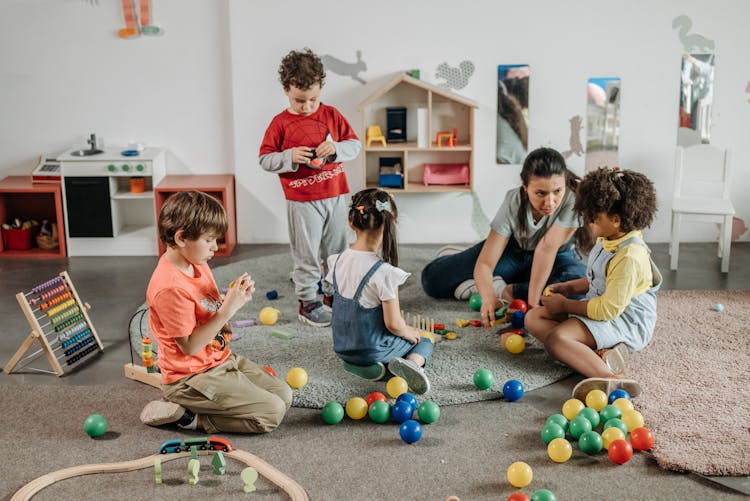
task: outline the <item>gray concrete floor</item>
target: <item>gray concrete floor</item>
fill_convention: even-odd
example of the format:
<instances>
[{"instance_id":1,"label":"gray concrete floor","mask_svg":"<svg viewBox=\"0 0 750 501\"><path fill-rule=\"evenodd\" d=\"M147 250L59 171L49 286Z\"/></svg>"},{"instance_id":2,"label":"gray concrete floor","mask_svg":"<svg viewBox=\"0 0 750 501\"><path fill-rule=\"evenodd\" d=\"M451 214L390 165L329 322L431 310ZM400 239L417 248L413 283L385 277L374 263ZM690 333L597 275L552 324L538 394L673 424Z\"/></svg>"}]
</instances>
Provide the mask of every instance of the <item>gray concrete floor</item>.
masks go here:
<instances>
[{"instance_id":1,"label":"gray concrete floor","mask_svg":"<svg viewBox=\"0 0 750 501\"><path fill-rule=\"evenodd\" d=\"M0 259L0 318L5 319L0 337L0 364L5 365L29 333L30 328L14 296L21 291L28 292L31 288L56 276L63 271L68 272L82 300L91 304L90 317L105 348L104 352L83 366L59 379L53 375L36 373L25 369L18 373L0 375L0 384L21 385L69 385L114 384L124 382L123 365L130 360L128 336L128 321L137 308L144 300L146 287L152 271L157 261L157 257L76 257L55 259ZM735 290L750 290L750 243L733 243L730 270L729 274L721 274L716 244L699 243L681 245L679 271L669 271L669 257L666 243L651 245L654 259L664 275L664 289ZM211 262L212 268L248 258L288 251L287 245L239 245L232 256L216 258ZM573 377L536 391L541 401L549 402L550 413L557 412L557 404L566 398L577 378ZM745 477L711 480L750 494L750 479ZM706 484L706 480L693 475L683 475L681 481L687 494L693 483ZM46 360L40 357L29 365L34 367L47 368ZM716 498L728 491L716 485ZM659 470L653 461L647 468ZM469 412L473 403L463 407Z\"/></svg>"}]
</instances>

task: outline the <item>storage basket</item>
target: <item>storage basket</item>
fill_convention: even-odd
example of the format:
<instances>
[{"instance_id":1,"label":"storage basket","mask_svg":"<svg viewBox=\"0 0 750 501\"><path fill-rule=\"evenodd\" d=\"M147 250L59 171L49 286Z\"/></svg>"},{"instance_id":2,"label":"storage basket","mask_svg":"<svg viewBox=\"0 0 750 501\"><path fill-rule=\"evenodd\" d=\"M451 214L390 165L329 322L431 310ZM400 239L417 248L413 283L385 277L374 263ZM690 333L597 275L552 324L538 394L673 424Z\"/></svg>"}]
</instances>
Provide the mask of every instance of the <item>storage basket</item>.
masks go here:
<instances>
[{"instance_id":1,"label":"storage basket","mask_svg":"<svg viewBox=\"0 0 750 501\"><path fill-rule=\"evenodd\" d=\"M31 248L33 235L32 228L13 228L9 229L1 228L3 245L5 250L27 250Z\"/></svg>"}]
</instances>

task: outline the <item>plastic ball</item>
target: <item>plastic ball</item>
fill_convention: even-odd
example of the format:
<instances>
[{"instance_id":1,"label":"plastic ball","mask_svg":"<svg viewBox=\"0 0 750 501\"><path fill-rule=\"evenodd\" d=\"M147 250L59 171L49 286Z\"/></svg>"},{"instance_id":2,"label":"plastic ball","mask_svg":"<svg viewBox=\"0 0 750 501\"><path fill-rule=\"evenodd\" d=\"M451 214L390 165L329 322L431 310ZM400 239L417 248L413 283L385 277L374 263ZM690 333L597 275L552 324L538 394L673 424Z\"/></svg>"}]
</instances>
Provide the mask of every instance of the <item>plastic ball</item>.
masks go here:
<instances>
[{"instance_id":1,"label":"plastic ball","mask_svg":"<svg viewBox=\"0 0 750 501\"><path fill-rule=\"evenodd\" d=\"M512 334L506 339L505 347L507 351L513 354L518 354L523 352L525 348L525 341L523 337L517 334Z\"/></svg>"},{"instance_id":2,"label":"plastic ball","mask_svg":"<svg viewBox=\"0 0 750 501\"><path fill-rule=\"evenodd\" d=\"M602 444L604 449L608 449L611 443L616 440L625 440L626 437L622 430L616 427L611 427L602 431L601 435L602 439Z\"/></svg>"},{"instance_id":3,"label":"plastic ball","mask_svg":"<svg viewBox=\"0 0 750 501\"><path fill-rule=\"evenodd\" d=\"M548 445L554 440L560 438L565 438L565 430L557 423L552 422L545 424L541 431L541 437L544 443Z\"/></svg>"},{"instance_id":4,"label":"plastic ball","mask_svg":"<svg viewBox=\"0 0 750 501\"><path fill-rule=\"evenodd\" d=\"M577 416L580 411L585 407L584 403L577 399L570 398L563 404L562 411L563 416L570 421Z\"/></svg>"},{"instance_id":5,"label":"plastic ball","mask_svg":"<svg viewBox=\"0 0 750 501\"><path fill-rule=\"evenodd\" d=\"M521 492L515 492L508 496L509 497L505 500L508 501L530 501L530 498L525 494Z\"/></svg>"},{"instance_id":6,"label":"plastic ball","mask_svg":"<svg viewBox=\"0 0 750 501\"><path fill-rule=\"evenodd\" d=\"M276 374L274 370L271 366L267 365L263 365L265 366L262 366L262 369L272 376L276 377Z\"/></svg>"},{"instance_id":7,"label":"plastic ball","mask_svg":"<svg viewBox=\"0 0 750 501\"><path fill-rule=\"evenodd\" d=\"M629 400L625 398L618 398L611 404L619 409L623 413L626 411L634 409L633 403Z\"/></svg>"},{"instance_id":8,"label":"plastic ball","mask_svg":"<svg viewBox=\"0 0 750 501\"><path fill-rule=\"evenodd\" d=\"M569 460L572 455L572 447L569 441L564 438L556 438L550 442L547 447L547 453L552 460L557 463L563 463Z\"/></svg>"},{"instance_id":9,"label":"plastic ball","mask_svg":"<svg viewBox=\"0 0 750 501\"><path fill-rule=\"evenodd\" d=\"M399 428L399 432L400 436L404 442L411 444L417 441L421 438L422 434L422 428L419 422L412 420L407 420L401 424Z\"/></svg>"},{"instance_id":10,"label":"plastic ball","mask_svg":"<svg viewBox=\"0 0 750 501\"><path fill-rule=\"evenodd\" d=\"M592 424L592 428L596 428L600 424L601 420L599 413L591 407L586 407L579 412L579 416L584 416Z\"/></svg>"},{"instance_id":11,"label":"plastic ball","mask_svg":"<svg viewBox=\"0 0 750 501\"><path fill-rule=\"evenodd\" d=\"M338 402L334 401L330 401L323 406L322 413L322 417L323 421L327 424L332 425L340 423L343 419L344 415L344 409L342 405Z\"/></svg>"},{"instance_id":12,"label":"plastic ball","mask_svg":"<svg viewBox=\"0 0 750 501\"><path fill-rule=\"evenodd\" d=\"M652 432L647 428L643 427L639 427L632 430L630 437L631 444L633 449L640 450L648 450L652 448L654 444L654 437Z\"/></svg>"},{"instance_id":13,"label":"plastic ball","mask_svg":"<svg viewBox=\"0 0 750 501\"><path fill-rule=\"evenodd\" d=\"M481 295L477 293L471 295L469 299L469 306L472 310L477 311L481 311L482 301Z\"/></svg>"},{"instance_id":14,"label":"plastic ball","mask_svg":"<svg viewBox=\"0 0 750 501\"><path fill-rule=\"evenodd\" d=\"M380 401L387 402L387 397L381 392L376 391L369 393L365 398L365 400L368 405L368 407L372 405L372 403L376 401Z\"/></svg>"},{"instance_id":15,"label":"plastic ball","mask_svg":"<svg viewBox=\"0 0 750 501\"><path fill-rule=\"evenodd\" d=\"M601 436L598 432L592 431L587 431L582 434L579 438L578 444L580 449L585 453L591 455L597 454L602 450L603 446L603 440Z\"/></svg>"},{"instance_id":16,"label":"plastic ball","mask_svg":"<svg viewBox=\"0 0 750 501\"><path fill-rule=\"evenodd\" d=\"M632 458L633 450L630 444L625 440L616 440L611 442L607 452L612 461L618 464L623 464L627 462Z\"/></svg>"},{"instance_id":17,"label":"plastic ball","mask_svg":"<svg viewBox=\"0 0 750 501\"><path fill-rule=\"evenodd\" d=\"M391 417L395 423L402 423L406 421L411 419L414 411L414 409L408 401L397 401L391 409Z\"/></svg>"},{"instance_id":18,"label":"plastic ball","mask_svg":"<svg viewBox=\"0 0 750 501\"><path fill-rule=\"evenodd\" d=\"M639 411L631 410L623 413L621 419L627 427L628 432L631 432L635 429L644 426L644 419L642 415Z\"/></svg>"},{"instance_id":19,"label":"plastic ball","mask_svg":"<svg viewBox=\"0 0 750 501\"><path fill-rule=\"evenodd\" d=\"M100 414L90 414L85 420L83 424L83 429L90 437L95 438L99 437L105 434L107 430L108 424L107 420Z\"/></svg>"},{"instance_id":20,"label":"plastic ball","mask_svg":"<svg viewBox=\"0 0 750 501\"><path fill-rule=\"evenodd\" d=\"M508 310L511 311L521 311L525 313L527 311L528 307L526 302L521 299L514 299L508 306Z\"/></svg>"},{"instance_id":21,"label":"plastic ball","mask_svg":"<svg viewBox=\"0 0 750 501\"><path fill-rule=\"evenodd\" d=\"M521 329L524 328L525 320L525 312L519 310L511 313L510 319L512 326L517 329Z\"/></svg>"},{"instance_id":22,"label":"plastic ball","mask_svg":"<svg viewBox=\"0 0 750 501\"><path fill-rule=\"evenodd\" d=\"M312 167L320 167L323 163L324 160L321 158L314 158L310 160L309 163Z\"/></svg>"},{"instance_id":23,"label":"plastic ball","mask_svg":"<svg viewBox=\"0 0 750 501\"><path fill-rule=\"evenodd\" d=\"M586 406L591 408L598 412L608 404L607 395L604 391L596 389L588 392L585 399Z\"/></svg>"},{"instance_id":24,"label":"plastic ball","mask_svg":"<svg viewBox=\"0 0 750 501\"><path fill-rule=\"evenodd\" d=\"M508 482L515 487L522 488L530 484L533 478L533 472L531 468L527 463L521 461L512 463L509 467L506 474Z\"/></svg>"},{"instance_id":25,"label":"plastic ball","mask_svg":"<svg viewBox=\"0 0 750 501\"><path fill-rule=\"evenodd\" d=\"M487 390L493 385L494 381L494 376L492 372L488 369L484 368L480 368L475 372L473 377L473 381L476 387L481 390Z\"/></svg>"},{"instance_id":26,"label":"plastic ball","mask_svg":"<svg viewBox=\"0 0 750 501\"><path fill-rule=\"evenodd\" d=\"M603 430L613 427L619 428L626 437L628 433L627 425L620 419L618 418L613 418L608 420L604 423Z\"/></svg>"},{"instance_id":27,"label":"plastic ball","mask_svg":"<svg viewBox=\"0 0 750 501\"><path fill-rule=\"evenodd\" d=\"M608 405L601 409L600 414L601 422L605 423L611 419L615 418L619 419L622 415L620 408L613 405Z\"/></svg>"},{"instance_id":28,"label":"plastic ball","mask_svg":"<svg viewBox=\"0 0 750 501\"><path fill-rule=\"evenodd\" d=\"M571 435L574 439L578 439L584 433L592 430L593 428L590 421L586 417L582 415L578 415L570 421L569 426L569 431Z\"/></svg>"},{"instance_id":29,"label":"plastic ball","mask_svg":"<svg viewBox=\"0 0 750 501\"><path fill-rule=\"evenodd\" d=\"M368 414L370 418L373 422L380 423L385 423L389 419L391 412L390 406L386 401L376 400L369 407Z\"/></svg>"},{"instance_id":30,"label":"plastic ball","mask_svg":"<svg viewBox=\"0 0 750 501\"><path fill-rule=\"evenodd\" d=\"M430 401L425 401L418 405L417 411L419 418L422 422L426 424L430 424L435 422L439 420L440 414L440 409L438 405L434 402Z\"/></svg>"},{"instance_id":31,"label":"plastic ball","mask_svg":"<svg viewBox=\"0 0 750 501\"><path fill-rule=\"evenodd\" d=\"M267 325L274 325L278 320L281 315L280 311L272 307L265 307L260 310L259 315L259 319L262 324Z\"/></svg>"},{"instance_id":32,"label":"plastic ball","mask_svg":"<svg viewBox=\"0 0 750 501\"><path fill-rule=\"evenodd\" d=\"M287 382L291 388L298 389L304 386L308 381L308 376L305 370L298 367L296 367L289 370L287 374Z\"/></svg>"},{"instance_id":33,"label":"plastic ball","mask_svg":"<svg viewBox=\"0 0 750 501\"><path fill-rule=\"evenodd\" d=\"M529 501L557 501L557 497L554 493L547 489L541 489L534 492L531 497Z\"/></svg>"},{"instance_id":34,"label":"plastic ball","mask_svg":"<svg viewBox=\"0 0 750 501\"><path fill-rule=\"evenodd\" d=\"M557 424L562 427L565 432L568 428L568 419L561 414L552 414L546 419L546 424L553 422Z\"/></svg>"},{"instance_id":35,"label":"plastic ball","mask_svg":"<svg viewBox=\"0 0 750 501\"><path fill-rule=\"evenodd\" d=\"M611 404L616 400L620 398L625 398L629 400L631 400L631 396L630 395L626 390L622 389L616 389L611 392L608 397L608 403Z\"/></svg>"},{"instance_id":36,"label":"plastic ball","mask_svg":"<svg viewBox=\"0 0 750 501\"><path fill-rule=\"evenodd\" d=\"M402 394L408 392L408 385L406 381L402 378L398 376L395 376L390 378L386 384L386 391L392 398L396 398Z\"/></svg>"},{"instance_id":37,"label":"plastic ball","mask_svg":"<svg viewBox=\"0 0 750 501\"><path fill-rule=\"evenodd\" d=\"M508 401L516 401L520 399L524 394L524 385L519 380L512 379L505 382L502 390L504 398Z\"/></svg>"},{"instance_id":38,"label":"plastic ball","mask_svg":"<svg viewBox=\"0 0 750 501\"><path fill-rule=\"evenodd\" d=\"M359 397L353 397L347 401L345 408L347 416L348 416L352 419L358 420L363 418L367 415L368 411L368 406L366 402L363 398Z\"/></svg>"},{"instance_id":39,"label":"plastic ball","mask_svg":"<svg viewBox=\"0 0 750 501\"><path fill-rule=\"evenodd\" d=\"M418 405L418 402L416 398L412 393L406 392L407 393L403 393L397 397L397 401L405 401L411 405L413 409L417 409Z\"/></svg>"},{"instance_id":40,"label":"plastic ball","mask_svg":"<svg viewBox=\"0 0 750 501\"><path fill-rule=\"evenodd\" d=\"M717 303L714 308L715 311L718 312L723 312L725 308L723 304L719 303Z\"/></svg>"}]
</instances>

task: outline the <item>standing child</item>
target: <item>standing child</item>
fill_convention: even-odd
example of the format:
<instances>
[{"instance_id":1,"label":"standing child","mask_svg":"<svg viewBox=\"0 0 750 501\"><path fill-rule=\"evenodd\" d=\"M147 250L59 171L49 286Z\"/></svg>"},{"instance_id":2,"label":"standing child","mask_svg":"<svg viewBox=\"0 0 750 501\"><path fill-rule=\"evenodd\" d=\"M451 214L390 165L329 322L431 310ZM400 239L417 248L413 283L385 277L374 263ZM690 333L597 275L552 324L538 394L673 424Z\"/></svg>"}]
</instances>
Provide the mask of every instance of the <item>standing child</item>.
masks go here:
<instances>
[{"instance_id":1,"label":"standing child","mask_svg":"<svg viewBox=\"0 0 750 501\"><path fill-rule=\"evenodd\" d=\"M279 68L279 77L290 104L289 108L274 117L267 129L260 150L260 165L264 170L278 174L287 202L288 229L294 268L292 277L300 304L298 317L300 321L318 327L325 327L331 325L331 312L317 299L318 283L321 279L321 260L326 267L326 258L345 249L347 243L346 210L346 196L349 189L342 162L356 158L360 151L361 144L347 120L333 107L321 103L320 96L325 77L325 71L321 60L309 49L291 52L284 57ZM323 284L324 301L329 307L332 300L332 292L330 284Z\"/></svg>"},{"instance_id":2,"label":"standing child","mask_svg":"<svg viewBox=\"0 0 750 501\"><path fill-rule=\"evenodd\" d=\"M261 433L271 431L279 425L291 404L292 395L288 384L267 373L258 365L230 351L231 330L228 323L234 314L252 298L254 283L246 272L238 277L230 287L225 297L221 299L211 271L207 264L218 248L216 238L225 234L228 225L224 208L215 198L199 191L187 191L171 195L161 209L158 223L159 237L168 246L151 277L147 291L150 327L157 342L164 400L150 402L141 412L141 420L146 424L154 426L173 423L184 429L198 429L207 432Z\"/></svg>"},{"instance_id":3,"label":"standing child","mask_svg":"<svg viewBox=\"0 0 750 501\"><path fill-rule=\"evenodd\" d=\"M359 376L372 380L382 379L386 373L385 362L392 374L403 377L414 393L423 394L429 392L430 384L422 368L432 355L434 338L422 337L418 328L407 326L400 312L398 288L411 275L398 267L398 254L396 236L397 207L386 192L373 188L358 192L353 196L348 218L350 226L356 234L356 241L340 254L329 256L329 273L325 279L333 284L334 298L332 331L334 350L343 361L345 369ZM377 255L382 252L382 259Z\"/></svg>"},{"instance_id":4,"label":"standing child","mask_svg":"<svg viewBox=\"0 0 750 501\"><path fill-rule=\"evenodd\" d=\"M551 295L542 298L543 307L532 309L526 317L525 326L530 333L543 342L551 355L589 378L579 383L574 390L574 398L584 398L591 389L601 389L606 392L621 386L634 397L641 392L637 382L623 379L625 368L624 354L642 349L651 341L656 321L656 293L662 283L662 276L650 257L650 251L643 239L641 229L649 227L657 210L656 195L652 182L644 175L630 170L600 168L585 176L578 188L576 210L593 229L598 241L589 254L586 278L554 284L547 289ZM572 300L565 296L585 294L584 300Z\"/></svg>"}]
</instances>

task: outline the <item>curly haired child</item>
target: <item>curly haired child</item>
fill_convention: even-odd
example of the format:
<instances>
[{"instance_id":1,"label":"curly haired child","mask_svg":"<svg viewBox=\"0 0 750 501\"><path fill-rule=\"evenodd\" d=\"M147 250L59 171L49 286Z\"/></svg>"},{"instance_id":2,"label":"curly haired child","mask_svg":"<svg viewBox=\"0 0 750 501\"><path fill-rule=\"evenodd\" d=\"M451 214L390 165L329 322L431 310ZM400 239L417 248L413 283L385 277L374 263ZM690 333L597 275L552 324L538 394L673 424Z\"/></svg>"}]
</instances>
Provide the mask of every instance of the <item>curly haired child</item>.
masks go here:
<instances>
[{"instance_id":1,"label":"curly haired child","mask_svg":"<svg viewBox=\"0 0 750 501\"><path fill-rule=\"evenodd\" d=\"M574 390L574 398L584 398L591 389L601 389L607 393L616 388L623 388L635 397L641 391L636 381L624 379L625 353L642 350L651 341L656 321L656 293L662 283L662 276L650 257L650 251L643 239L641 231L652 223L657 207L656 194L652 182L642 173L616 168L600 168L587 174L579 185L575 209L593 229L598 241L589 254L586 277L551 285L542 300L543 307L532 309L526 317L525 326L530 333L543 342L551 355L588 378L580 382ZM585 294L584 300L571 300L567 296Z\"/></svg>"}]
</instances>

